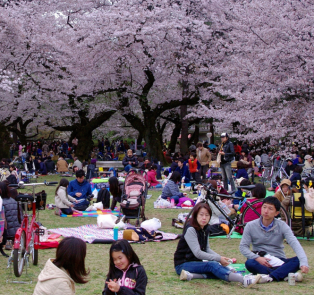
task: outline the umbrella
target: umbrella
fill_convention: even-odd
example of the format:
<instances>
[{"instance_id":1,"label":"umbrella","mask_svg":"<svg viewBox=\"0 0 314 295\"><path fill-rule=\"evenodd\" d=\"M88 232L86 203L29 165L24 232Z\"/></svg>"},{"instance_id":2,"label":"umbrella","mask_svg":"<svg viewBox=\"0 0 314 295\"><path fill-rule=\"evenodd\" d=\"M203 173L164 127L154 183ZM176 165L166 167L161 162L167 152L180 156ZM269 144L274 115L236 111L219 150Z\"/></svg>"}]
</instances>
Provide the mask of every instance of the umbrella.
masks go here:
<instances>
[{"instance_id":1,"label":"umbrella","mask_svg":"<svg viewBox=\"0 0 314 295\"><path fill-rule=\"evenodd\" d=\"M209 147L209 149L214 149L218 147L214 144L210 144Z\"/></svg>"}]
</instances>

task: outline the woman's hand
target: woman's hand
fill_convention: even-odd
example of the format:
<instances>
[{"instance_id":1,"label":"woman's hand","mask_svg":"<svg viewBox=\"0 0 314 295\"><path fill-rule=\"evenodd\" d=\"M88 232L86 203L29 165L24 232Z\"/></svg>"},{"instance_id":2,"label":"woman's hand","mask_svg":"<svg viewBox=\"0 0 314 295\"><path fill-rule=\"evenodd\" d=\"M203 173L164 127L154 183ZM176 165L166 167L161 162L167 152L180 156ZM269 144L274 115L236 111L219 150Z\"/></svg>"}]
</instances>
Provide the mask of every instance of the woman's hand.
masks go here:
<instances>
[{"instance_id":1,"label":"woman's hand","mask_svg":"<svg viewBox=\"0 0 314 295\"><path fill-rule=\"evenodd\" d=\"M109 287L110 291L114 292L118 292L120 288L120 285L115 281L117 281L116 279L112 280L110 278L109 282L106 282L107 285L108 283L108 289Z\"/></svg>"},{"instance_id":2,"label":"woman's hand","mask_svg":"<svg viewBox=\"0 0 314 295\"><path fill-rule=\"evenodd\" d=\"M227 266L231 263L227 261L231 258L223 257L222 255L221 258L220 262L222 266Z\"/></svg>"}]
</instances>

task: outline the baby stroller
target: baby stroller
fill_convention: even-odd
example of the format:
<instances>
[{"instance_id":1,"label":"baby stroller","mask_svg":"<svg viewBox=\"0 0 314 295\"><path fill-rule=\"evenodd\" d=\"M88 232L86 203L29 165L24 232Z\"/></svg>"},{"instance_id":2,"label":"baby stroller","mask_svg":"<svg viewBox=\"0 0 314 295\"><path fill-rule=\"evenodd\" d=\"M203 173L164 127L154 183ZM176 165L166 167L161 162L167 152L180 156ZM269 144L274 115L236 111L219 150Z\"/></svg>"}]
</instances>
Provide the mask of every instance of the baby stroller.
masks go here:
<instances>
[{"instance_id":1,"label":"baby stroller","mask_svg":"<svg viewBox=\"0 0 314 295\"><path fill-rule=\"evenodd\" d=\"M125 216L125 220L132 219L136 219L136 226L139 226L139 220L141 217L143 222L145 219L145 204L147 196L147 191L148 189L147 184L143 170L134 169L130 169L126 177L123 190L121 201L120 205L121 211Z\"/></svg>"}]
</instances>

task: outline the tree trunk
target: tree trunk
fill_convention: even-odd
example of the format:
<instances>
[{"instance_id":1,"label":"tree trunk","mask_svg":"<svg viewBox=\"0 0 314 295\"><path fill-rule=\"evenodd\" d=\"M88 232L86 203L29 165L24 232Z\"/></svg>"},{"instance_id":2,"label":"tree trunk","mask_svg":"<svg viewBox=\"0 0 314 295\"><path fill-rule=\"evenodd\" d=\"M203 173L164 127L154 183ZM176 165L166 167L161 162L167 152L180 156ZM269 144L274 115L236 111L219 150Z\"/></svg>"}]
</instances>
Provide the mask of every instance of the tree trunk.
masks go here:
<instances>
[{"instance_id":1,"label":"tree trunk","mask_svg":"<svg viewBox=\"0 0 314 295\"><path fill-rule=\"evenodd\" d=\"M160 138L157 129L155 125L155 118L152 116L149 117L151 118L147 118L145 124L145 130L143 133L147 148L147 155L149 159L149 160L153 160L157 159L157 160L162 162L162 163L166 164L166 161L162 151L162 147L161 143L159 139Z\"/></svg>"},{"instance_id":2,"label":"tree trunk","mask_svg":"<svg viewBox=\"0 0 314 295\"><path fill-rule=\"evenodd\" d=\"M173 153L175 152L175 148L178 138L180 135L181 130L182 126L181 122L176 124L175 125L175 126L172 133L170 141L168 148Z\"/></svg>"},{"instance_id":3,"label":"tree trunk","mask_svg":"<svg viewBox=\"0 0 314 295\"><path fill-rule=\"evenodd\" d=\"M143 137L140 131L137 139L137 145L141 145L142 141L143 141Z\"/></svg>"},{"instance_id":4,"label":"tree trunk","mask_svg":"<svg viewBox=\"0 0 314 295\"><path fill-rule=\"evenodd\" d=\"M83 129L85 130L79 129L81 130L76 130L72 132L71 137L72 138L76 137L78 140L78 145L75 152L75 156L76 156L81 160L88 160L94 144L92 138L92 131L86 128Z\"/></svg>"},{"instance_id":5,"label":"tree trunk","mask_svg":"<svg viewBox=\"0 0 314 295\"><path fill-rule=\"evenodd\" d=\"M188 120L186 119L184 119L187 114L187 105L181 105L180 108L180 112L182 124L181 137L180 145L180 149L183 154L186 154L188 151Z\"/></svg>"},{"instance_id":6,"label":"tree trunk","mask_svg":"<svg viewBox=\"0 0 314 295\"><path fill-rule=\"evenodd\" d=\"M214 140L215 138L214 130L214 126L212 122L210 124L210 133L212 134L210 139L210 143L213 144L215 144Z\"/></svg>"},{"instance_id":7,"label":"tree trunk","mask_svg":"<svg viewBox=\"0 0 314 295\"><path fill-rule=\"evenodd\" d=\"M0 158L9 158L10 138L10 135L7 129L4 125L0 123Z\"/></svg>"}]
</instances>

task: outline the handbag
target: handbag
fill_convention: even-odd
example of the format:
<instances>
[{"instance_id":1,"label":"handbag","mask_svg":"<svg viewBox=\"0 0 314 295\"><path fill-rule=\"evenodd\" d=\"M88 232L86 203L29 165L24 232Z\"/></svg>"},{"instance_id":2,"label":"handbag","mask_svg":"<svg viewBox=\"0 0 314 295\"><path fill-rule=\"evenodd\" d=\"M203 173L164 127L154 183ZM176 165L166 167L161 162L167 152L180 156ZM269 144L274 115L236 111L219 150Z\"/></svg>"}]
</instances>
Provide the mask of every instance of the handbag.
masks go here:
<instances>
[{"instance_id":1,"label":"handbag","mask_svg":"<svg viewBox=\"0 0 314 295\"><path fill-rule=\"evenodd\" d=\"M219 164L220 166L221 160L221 154L218 154L217 157L216 161L218 165Z\"/></svg>"},{"instance_id":2,"label":"handbag","mask_svg":"<svg viewBox=\"0 0 314 295\"><path fill-rule=\"evenodd\" d=\"M304 206L306 210L310 212L314 212L314 190L313 188L309 188L309 192L304 194L305 201L305 205Z\"/></svg>"}]
</instances>

